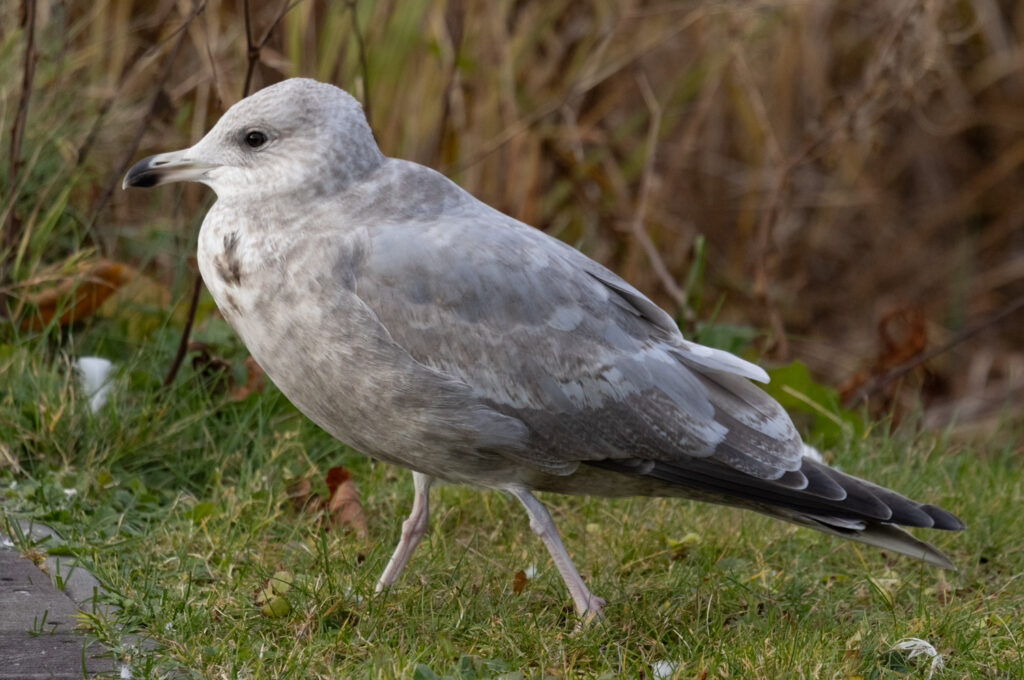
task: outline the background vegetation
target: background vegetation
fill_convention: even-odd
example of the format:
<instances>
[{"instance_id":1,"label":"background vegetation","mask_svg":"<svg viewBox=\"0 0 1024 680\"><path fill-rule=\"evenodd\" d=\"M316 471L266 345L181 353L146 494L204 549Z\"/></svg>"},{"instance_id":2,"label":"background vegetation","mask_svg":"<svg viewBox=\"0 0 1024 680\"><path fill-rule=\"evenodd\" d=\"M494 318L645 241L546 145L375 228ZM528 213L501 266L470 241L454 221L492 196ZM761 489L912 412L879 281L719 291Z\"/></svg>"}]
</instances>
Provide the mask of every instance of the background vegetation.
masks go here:
<instances>
[{"instance_id":1,"label":"background vegetation","mask_svg":"<svg viewBox=\"0 0 1024 680\"><path fill-rule=\"evenodd\" d=\"M411 675L420 660L442 674L462 655L491 658L528 674L654 674L654 662L667 657L679 677L894 674L927 670L888 656L902 634L939 636L963 672L1024 676L1014 612L1022 563L1015 513L1021 499L1019 426L1024 383L1024 6L1010 0L656 2L409 0L318 2L0 0L0 286L7 316L0 331L0 475L14 483L5 511L63 526L73 547L121 597L125 620L158 642L160 655L144 673L324 675L345 667ZM435 581L423 589L412 575L396 599L357 604L387 552L410 493L404 476L364 461L317 433L272 388L227 391L223 376L245 385L244 350L203 296L190 353L176 381L162 388L187 316L196 234L211 194L197 185L123 194L123 170L143 155L192 145L243 92L300 74L334 82L361 98L383 151L441 169L484 201L575 245L616 270L675 313L687 335L772 362L798 392L830 416L804 423L809 436L857 471L964 512L972 533L956 539L955 562L969 564L953 586L928 571L879 586L846 546L819 564L801 547L824 540L722 511L654 501L566 501L559 507L571 547L609 598L621 647L607 647L608 629L576 637L554 606L562 597L553 573L512 604L489 578L522 568L537 548L501 499L480 502L477 492L444 490L436 529L418 567ZM324 533L279 507L289 478L315 478L342 460L360 480L375 546L358 550L353 536ZM113 400L98 418L75 391L70 360L95 352L120 366ZM297 618L267 621L250 601L260 582L282 566L302 579ZM877 432L904 423L895 443Z\"/></svg>"}]
</instances>

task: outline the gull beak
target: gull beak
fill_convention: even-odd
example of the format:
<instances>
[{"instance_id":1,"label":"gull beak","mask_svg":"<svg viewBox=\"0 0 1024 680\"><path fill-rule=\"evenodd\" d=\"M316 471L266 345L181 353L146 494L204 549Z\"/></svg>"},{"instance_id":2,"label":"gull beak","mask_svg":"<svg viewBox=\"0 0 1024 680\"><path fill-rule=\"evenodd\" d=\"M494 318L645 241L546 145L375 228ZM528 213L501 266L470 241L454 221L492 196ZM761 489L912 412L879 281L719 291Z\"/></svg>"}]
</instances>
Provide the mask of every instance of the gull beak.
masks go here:
<instances>
[{"instance_id":1,"label":"gull beak","mask_svg":"<svg viewBox=\"0 0 1024 680\"><path fill-rule=\"evenodd\" d=\"M192 159L187 156L191 149L183 150L150 156L141 160L131 167L124 178L121 188L136 187L148 188L166 183L182 181L201 181L209 170L216 165Z\"/></svg>"}]
</instances>

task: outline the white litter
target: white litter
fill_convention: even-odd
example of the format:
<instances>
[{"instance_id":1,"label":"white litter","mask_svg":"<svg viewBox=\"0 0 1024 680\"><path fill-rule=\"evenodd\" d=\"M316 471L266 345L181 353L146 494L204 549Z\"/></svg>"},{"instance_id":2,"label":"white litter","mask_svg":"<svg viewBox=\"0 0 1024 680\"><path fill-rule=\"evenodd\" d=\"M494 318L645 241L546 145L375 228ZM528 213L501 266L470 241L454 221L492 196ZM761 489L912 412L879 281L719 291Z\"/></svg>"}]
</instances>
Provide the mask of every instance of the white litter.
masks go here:
<instances>
[{"instance_id":1,"label":"white litter","mask_svg":"<svg viewBox=\"0 0 1024 680\"><path fill-rule=\"evenodd\" d=\"M936 671L944 669L944 660L932 644L920 638L910 637L901 640L897 642L894 648L898 650L909 651L908 657L911 659L920 655L924 655L931 658L930 666L925 680L931 680Z\"/></svg>"},{"instance_id":2,"label":"white litter","mask_svg":"<svg viewBox=\"0 0 1024 680\"><path fill-rule=\"evenodd\" d=\"M674 676L679 664L663 660L660 660L653 663L651 667L651 671L653 680L669 680Z\"/></svg>"},{"instance_id":3,"label":"white litter","mask_svg":"<svg viewBox=\"0 0 1024 680\"><path fill-rule=\"evenodd\" d=\"M75 361L74 365L79 377L80 384L89 399L90 412L96 413L105 404L112 385L109 379L113 368L112 362L104 358L98 357L81 357Z\"/></svg>"}]
</instances>

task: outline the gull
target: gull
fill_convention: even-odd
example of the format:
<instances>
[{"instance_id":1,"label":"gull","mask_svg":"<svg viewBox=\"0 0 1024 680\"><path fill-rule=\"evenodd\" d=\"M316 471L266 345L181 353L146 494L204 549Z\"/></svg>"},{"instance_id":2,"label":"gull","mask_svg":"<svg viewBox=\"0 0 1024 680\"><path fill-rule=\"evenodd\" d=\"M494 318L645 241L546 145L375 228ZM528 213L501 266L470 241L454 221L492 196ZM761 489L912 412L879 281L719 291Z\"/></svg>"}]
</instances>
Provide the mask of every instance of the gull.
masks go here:
<instances>
[{"instance_id":1,"label":"gull","mask_svg":"<svg viewBox=\"0 0 1024 680\"><path fill-rule=\"evenodd\" d=\"M965 525L951 513L833 469L811 458L784 408L750 381L768 382L765 370L734 355L686 340L671 317L625 280L570 246L488 206L436 171L413 162L387 157L379 150L359 103L340 88L308 79L288 79L237 102L194 147L144 158L129 170L122 186L149 187L176 181L201 182L218 196L205 218L198 239L198 264L203 278L221 312L268 375L301 412L340 441L374 458L412 470L415 493L398 545L377 584L378 591L394 584L428 527L430 486L436 480L503 491L520 501L568 589L580 618L597 617L606 601L590 592L566 550L551 517L534 491L607 496L661 496L686 498L744 508L800 525L916 557L938 567L953 569L948 557L895 525L960 530Z\"/></svg>"}]
</instances>

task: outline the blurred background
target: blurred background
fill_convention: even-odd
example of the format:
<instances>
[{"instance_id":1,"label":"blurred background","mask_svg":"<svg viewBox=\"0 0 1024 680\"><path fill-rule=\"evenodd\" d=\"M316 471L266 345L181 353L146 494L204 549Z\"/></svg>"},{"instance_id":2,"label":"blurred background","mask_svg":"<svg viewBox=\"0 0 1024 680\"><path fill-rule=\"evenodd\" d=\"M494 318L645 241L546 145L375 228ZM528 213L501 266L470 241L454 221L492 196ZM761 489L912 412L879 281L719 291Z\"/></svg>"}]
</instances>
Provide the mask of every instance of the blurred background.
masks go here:
<instances>
[{"instance_id":1,"label":"blurred background","mask_svg":"<svg viewBox=\"0 0 1024 680\"><path fill-rule=\"evenodd\" d=\"M122 193L123 171L141 156L190 146L243 94L295 75L333 82L358 96L384 153L421 162L444 172L482 200L583 250L619 273L677 316L685 334L803 375L847 407L923 427L990 433L1024 417L1024 8L1017 0L708 1L548 0L487 2L468 0L293 1L191 0L0 0L0 211L5 344L29 333L51 333L57 348L104 326L120 329L76 341L111 354L160 350L171 361L193 288L195 234L213 195L201 185ZM216 314L206 295L200 302L197 329Z\"/></svg>"}]
</instances>

